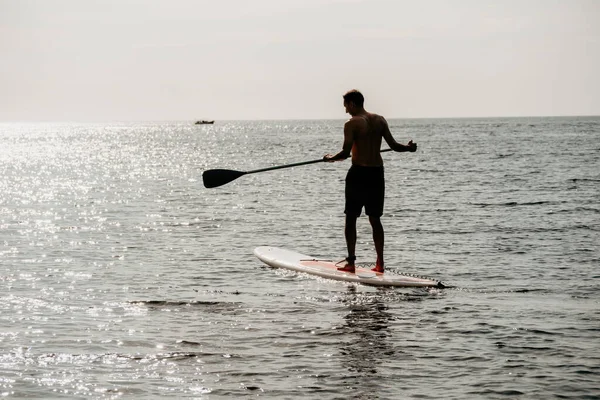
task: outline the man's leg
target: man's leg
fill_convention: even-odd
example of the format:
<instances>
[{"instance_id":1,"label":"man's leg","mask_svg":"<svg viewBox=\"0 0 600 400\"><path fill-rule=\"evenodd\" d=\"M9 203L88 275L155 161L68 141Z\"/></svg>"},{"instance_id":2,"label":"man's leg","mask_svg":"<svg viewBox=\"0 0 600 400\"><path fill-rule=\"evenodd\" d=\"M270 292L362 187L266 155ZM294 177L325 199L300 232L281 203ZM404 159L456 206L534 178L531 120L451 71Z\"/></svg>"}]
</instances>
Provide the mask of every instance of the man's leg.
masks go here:
<instances>
[{"instance_id":1,"label":"man's leg","mask_svg":"<svg viewBox=\"0 0 600 400\"><path fill-rule=\"evenodd\" d=\"M357 216L349 215L347 213L345 224L345 235L348 253L347 264L343 267L337 269L341 271L354 272L355 270L355 252L357 236L357 230L356 226L357 220Z\"/></svg>"},{"instance_id":2,"label":"man's leg","mask_svg":"<svg viewBox=\"0 0 600 400\"><path fill-rule=\"evenodd\" d=\"M369 220L372 227L373 239L377 255L376 267L372 270L383 273L384 271L384 260L383 256L384 244L384 230L380 218L381 217L369 216Z\"/></svg>"}]
</instances>

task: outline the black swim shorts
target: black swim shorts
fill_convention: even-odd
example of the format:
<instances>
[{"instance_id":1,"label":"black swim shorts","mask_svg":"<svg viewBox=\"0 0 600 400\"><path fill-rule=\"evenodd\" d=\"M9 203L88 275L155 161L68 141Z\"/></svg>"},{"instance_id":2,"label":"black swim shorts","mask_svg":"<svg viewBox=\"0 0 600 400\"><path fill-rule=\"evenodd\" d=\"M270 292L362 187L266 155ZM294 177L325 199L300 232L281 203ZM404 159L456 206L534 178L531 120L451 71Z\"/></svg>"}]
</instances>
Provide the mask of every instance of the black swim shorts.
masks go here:
<instances>
[{"instance_id":1,"label":"black swim shorts","mask_svg":"<svg viewBox=\"0 0 600 400\"><path fill-rule=\"evenodd\" d=\"M347 174L346 178L345 199L346 197L345 210L345 214L357 217L361 215L362 207L365 206L365 212L368 216L381 217L383 213L385 187L383 166L377 167L368 167L352 165Z\"/></svg>"}]
</instances>

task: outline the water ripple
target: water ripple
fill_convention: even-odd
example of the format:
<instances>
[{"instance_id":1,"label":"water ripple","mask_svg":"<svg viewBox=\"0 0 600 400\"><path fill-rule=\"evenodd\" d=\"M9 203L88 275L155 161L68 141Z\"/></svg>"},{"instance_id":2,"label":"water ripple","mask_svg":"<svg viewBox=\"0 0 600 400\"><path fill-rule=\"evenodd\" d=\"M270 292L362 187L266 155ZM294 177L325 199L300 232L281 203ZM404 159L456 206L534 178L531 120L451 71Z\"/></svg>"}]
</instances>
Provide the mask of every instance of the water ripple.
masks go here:
<instances>
[{"instance_id":1,"label":"water ripple","mask_svg":"<svg viewBox=\"0 0 600 400\"><path fill-rule=\"evenodd\" d=\"M597 198L600 166L600 123L596 117L451 120L390 120L390 125L398 141L416 140L420 145L417 154L386 154L386 257L390 273L404 272L434 277L448 283L449 289L382 289L341 283L266 267L252 256L252 249L260 244L286 247L321 258L343 259L346 250L343 235L343 183L348 163L319 164L244 176L224 187L209 190L202 187L201 172L214 167L245 171L317 158L340 147L343 121L230 121L202 127L187 123L86 124L1 124L0 129L0 310L0 395L19 398L232 398L249 397L338 399L556 397L597 398L600 359L596 354L600 300L597 267L600 258ZM361 263L374 261L369 222L364 217L358 220L357 254ZM572 145L566 153L554 144L567 141Z\"/></svg>"}]
</instances>

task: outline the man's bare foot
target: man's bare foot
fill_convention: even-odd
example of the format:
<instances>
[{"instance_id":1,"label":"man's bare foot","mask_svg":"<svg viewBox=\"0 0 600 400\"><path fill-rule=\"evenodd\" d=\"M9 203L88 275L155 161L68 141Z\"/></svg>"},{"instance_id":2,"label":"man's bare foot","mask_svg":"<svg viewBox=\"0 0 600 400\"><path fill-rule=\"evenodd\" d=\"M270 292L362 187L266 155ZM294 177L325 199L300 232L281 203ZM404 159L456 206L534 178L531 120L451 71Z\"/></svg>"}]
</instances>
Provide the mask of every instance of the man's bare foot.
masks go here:
<instances>
[{"instance_id":1,"label":"man's bare foot","mask_svg":"<svg viewBox=\"0 0 600 400\"><path fill-rule=\"evenodd\" d=\"M346 261L346 265L343 267L337 268L338 271L346 272L355 273L355 264L356 257L354 256L349 256L343 261Z\"/></svg>"},{"instance_id":2,"label":"man's bare foot","mask_svg":"<svg viewBox=\"0 0 600 400\"><path fill-rule=\"evenodd\" d=\"M378 260L376 264L376 266L371 270L377 273L379 273L383 274L384 272L384 266Z\"/></svg>"},{"instance_id":3,"label":"man's bare foot","mask_svg":"<svg viewBox=\"0 0 600 400\"><path fill-rule=\"evenodd\" d=\"M355 266L350 264L347 264L343 267L337 268L338 271L346 272L355 273Z\"/></svg>"}]
</instances>

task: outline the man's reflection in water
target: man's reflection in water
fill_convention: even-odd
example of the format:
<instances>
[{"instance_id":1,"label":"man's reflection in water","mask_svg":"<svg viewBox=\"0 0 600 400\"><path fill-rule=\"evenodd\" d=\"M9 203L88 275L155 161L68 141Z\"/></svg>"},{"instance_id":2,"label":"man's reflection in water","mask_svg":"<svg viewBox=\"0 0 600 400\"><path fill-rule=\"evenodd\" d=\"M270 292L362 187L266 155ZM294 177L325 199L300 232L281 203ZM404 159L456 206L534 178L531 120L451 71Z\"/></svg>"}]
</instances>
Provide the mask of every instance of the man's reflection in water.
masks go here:
<instances>
[{"instance_id":1,"label":"man's reflection in water","mask_svg":"<svg viewBox=\"0 0 600 400\"><path fill-rule=\"evenodd\" d=\"M355 391L353 398L376 398L379 391L382 377L388 374L384 373L379 377L381 367L386 361L394 358L395 351L389 340L391 334L389 326L394 317L388 310L388 306L384 303L385 297L382 292L358 294L355 286L350 286L347 295L347 302L349 311L344 318L345 322L342 327L344 335L339 347L343 358L343 364L347 372L347 382Z\"/></svg>"}]
</instances>

